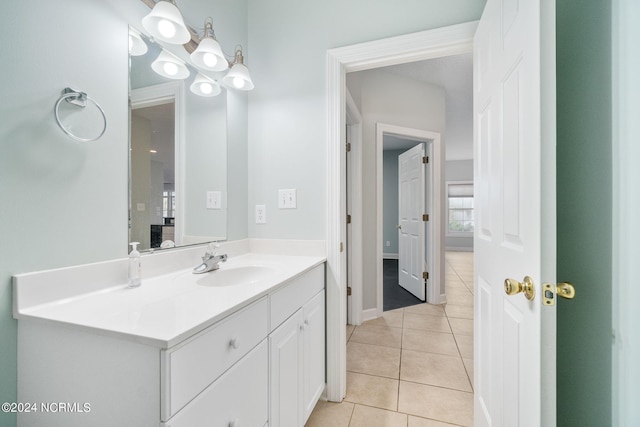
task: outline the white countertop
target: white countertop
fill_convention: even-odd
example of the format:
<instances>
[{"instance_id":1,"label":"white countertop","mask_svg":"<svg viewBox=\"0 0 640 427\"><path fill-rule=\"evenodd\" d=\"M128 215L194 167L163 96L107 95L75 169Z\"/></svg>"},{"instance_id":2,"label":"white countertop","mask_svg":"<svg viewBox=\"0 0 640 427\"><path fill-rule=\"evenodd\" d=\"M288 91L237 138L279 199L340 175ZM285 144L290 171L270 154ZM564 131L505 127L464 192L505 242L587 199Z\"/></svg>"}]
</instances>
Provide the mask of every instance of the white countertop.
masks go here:
<instances>
[{"instance_id":1,"label":"white countertop","mask_svg":"<svg viewBox=\"0 0 640 427\"><path fill-rule=\"evenodd\" d=\"M130 289L121 279L118 285L101 285L86 293L61 292L58 299L51 298L42 302L20 304L21 275L14 277L14 317L19 320L30 319L54 323L66 327L79 328L88 332L119 337L162 348L168 348L176 344L276 289L291 279L323 263L326 258L319 256L300 256L247 253L229 257L228 262L220 264L220 270L202 274L192 274L192 267L157 276L144 278L141 287ZM219 280L213 286L198 284L198 281L217 279L214 275L248 266L265 267L260 273L240 284L229 284ZM76 289L82 288L76 283L69 285ZM23 282L27 281L29 275L24 275ZM64 283L55 286L65 287Z\"/></svg>"}]
</instances>

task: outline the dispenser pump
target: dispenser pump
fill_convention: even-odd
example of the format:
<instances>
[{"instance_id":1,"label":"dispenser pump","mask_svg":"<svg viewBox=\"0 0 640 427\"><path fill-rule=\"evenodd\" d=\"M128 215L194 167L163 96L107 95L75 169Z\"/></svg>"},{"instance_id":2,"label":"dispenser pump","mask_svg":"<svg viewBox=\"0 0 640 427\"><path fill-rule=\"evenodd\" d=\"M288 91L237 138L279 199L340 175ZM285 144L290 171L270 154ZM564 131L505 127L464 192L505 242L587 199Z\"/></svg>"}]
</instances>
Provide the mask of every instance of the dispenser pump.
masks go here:
<instances>
[{"instance_id":1,"label":"dispenser pump","mask_svg":"<svg viewBox=\"0 0 640 427\"><path fill-rule=\"evenodd\" d=\"M133 288L141 286L141 260L140 253L137 249L138 242L131 242L132 249L129 255L128 285L129 288Z\"/></svg>"}]
</instances>

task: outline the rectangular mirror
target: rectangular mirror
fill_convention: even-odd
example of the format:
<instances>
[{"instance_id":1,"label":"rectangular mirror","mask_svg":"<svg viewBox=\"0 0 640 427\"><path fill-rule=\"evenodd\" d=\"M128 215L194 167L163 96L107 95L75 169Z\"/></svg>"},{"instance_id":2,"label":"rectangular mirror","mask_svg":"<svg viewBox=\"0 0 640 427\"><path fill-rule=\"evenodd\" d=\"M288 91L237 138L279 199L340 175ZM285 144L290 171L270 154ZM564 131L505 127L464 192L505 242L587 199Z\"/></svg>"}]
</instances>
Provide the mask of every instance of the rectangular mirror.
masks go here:
<instances>
[{"instance_id":1,"label":"rectangular mirror","mask_svg":"<svg viewBox=\"0 0 640 427\"><path fill-rule=\"evenodd\" d=\"M142 36L149 50L143 55L130 57L130 172L129 241L139 241L141 251L214 241L226 240L227 232L227 100L225 91L214 97L200 97L187 89L199 71L188 65L190 76L184 80L174 80L163 77L153 71L151 65L164 48Z\"/></svg>"}]
</instances>

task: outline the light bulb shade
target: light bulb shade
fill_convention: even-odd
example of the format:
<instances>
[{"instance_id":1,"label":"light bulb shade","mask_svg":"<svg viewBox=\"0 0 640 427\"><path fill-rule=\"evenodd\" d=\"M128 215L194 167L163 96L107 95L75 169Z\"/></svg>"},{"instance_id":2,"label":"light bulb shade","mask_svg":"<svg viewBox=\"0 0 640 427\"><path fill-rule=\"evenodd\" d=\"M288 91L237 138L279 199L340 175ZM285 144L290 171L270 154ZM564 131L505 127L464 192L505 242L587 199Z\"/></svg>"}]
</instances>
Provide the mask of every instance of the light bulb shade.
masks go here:
<instances>
[{"instance_id":1,"label":"light bulb shade","mask_svg":"<svg viewBox=\"0 0 640 427\"><path fill-rule=\"evenodd\" d=\"M162 50L157 59L152 62L151 67L157 74L170 79L185 79L191 74L184 62L170 53L164 50Z\"/></svg>"},{"instance_id":2,"label":"light bulb shade","mask_svg":"<svg viewBox=\"0 0 640 427\"><path fill-rule=\"evenodd\" d=\"M149 50L146 44L143 40L139 33L132 29L129 29L129 54L133 56L140 56L145 54Z\"/></svg>"},{"instance_id":3,"label":"light bulb shade","mask_svg":"<svg viewBox=\"0 0 640 427\"><path fill-rule=\"evenodd\" d=\"M179 10L175 5L168 1L162 0L155 4L151 12L142 19L142 25L149 34L158 40L173 44L185 44L191 39L191 35L186 26Z\"/></svg>"},{"instance_id":4,"label":"light bulb shade","mask_svg":"<svg viewBox=\"0 0 640 427\"><path fill-rule=\"evenodd\" d=\"M202 75L199 72L190 87L191 92L197 95L205 97L211 97L219 95L221 92L221 88L217 82Z\"/></svg>"},{"instance_id":5,"label":"light bulb shade","mask_svg":"<svg viewBox=\"0 0 640 427\"><path fill-rule=\"evenodd\" d=\"M252 81L247 67L239 63L235 63L227 74L223 79L223 82L228 86L240 90L251 90L255 87Z\"/></svg>"},{"instance_id":6,"label":"light bulb shade","mask_svg":"<svg viewBox=\"0 0 640 427\"><path fill-rule=\"evenodd\" d=\"M228 67L228 63L218 42L213 37L205 37L200 42L196 50L191 53L190 57L194 64L202 68L213 71L225 71Z\"/></svg>"}]
</instances>

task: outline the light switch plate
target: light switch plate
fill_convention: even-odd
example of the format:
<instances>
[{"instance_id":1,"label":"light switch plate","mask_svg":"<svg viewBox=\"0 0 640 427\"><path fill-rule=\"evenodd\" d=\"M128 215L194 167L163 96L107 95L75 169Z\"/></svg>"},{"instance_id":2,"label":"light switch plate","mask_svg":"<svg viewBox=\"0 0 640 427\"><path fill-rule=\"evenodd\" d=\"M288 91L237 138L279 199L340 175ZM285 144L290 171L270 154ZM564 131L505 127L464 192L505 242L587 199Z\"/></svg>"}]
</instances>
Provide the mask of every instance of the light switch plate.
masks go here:
<instances>
[{"instance_id":1,"label":"light switch plate","mask_svg":"<svg viewBox=\"0 0 640 427\"><path fill-rule=\"evenodd\" d=\"M278 196L278 207L281 209L295 209L297 206L297 200L296 189L280 189Z\"/></svg>"},{"instance_id":2,"label":"light switch plate","mask_svg":"<svg viewBox=\"0 0 640 427\"><path fill-rule=\"evenodd\" d=\"M207 191L206 198L206 208L209 209L221 209L221 191Z\"/></svg>"}]
</instances>

